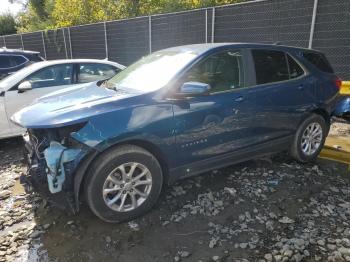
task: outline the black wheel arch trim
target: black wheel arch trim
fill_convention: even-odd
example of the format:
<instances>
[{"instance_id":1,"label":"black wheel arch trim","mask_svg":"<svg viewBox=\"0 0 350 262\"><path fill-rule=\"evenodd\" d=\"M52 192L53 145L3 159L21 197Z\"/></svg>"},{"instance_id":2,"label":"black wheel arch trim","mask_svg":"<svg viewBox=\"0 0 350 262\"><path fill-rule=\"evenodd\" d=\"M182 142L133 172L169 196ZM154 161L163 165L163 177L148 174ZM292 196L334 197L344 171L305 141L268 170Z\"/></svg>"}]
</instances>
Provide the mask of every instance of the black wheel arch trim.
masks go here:
<instances>
[{"instance_id":1,"label":"black wheel arch trim","mask_svg":"<svg viewBox=\"0 0 350 262\"><path fill-rule=\"evenodd\" d=\"M85 176L86 172L93 161L100 152L98 151L93 151L83 158L75 172L74 177L74 193L75 209L78 213L79 209L79 200L81 185Z\"/></svg>"}]
</instances>

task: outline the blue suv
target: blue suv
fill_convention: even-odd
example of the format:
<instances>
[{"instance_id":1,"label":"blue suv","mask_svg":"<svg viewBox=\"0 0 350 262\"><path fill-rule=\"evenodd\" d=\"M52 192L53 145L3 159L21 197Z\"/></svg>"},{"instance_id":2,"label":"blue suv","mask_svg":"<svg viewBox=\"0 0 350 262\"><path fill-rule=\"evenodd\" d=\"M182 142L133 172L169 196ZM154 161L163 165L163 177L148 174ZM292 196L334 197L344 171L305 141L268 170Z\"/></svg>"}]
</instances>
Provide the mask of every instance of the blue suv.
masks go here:
<instances>
[{"instance_id":1,"label":"blue suv","mask_svg":"<svg viewBox=\"0 0 350 262\"><path fill-rule=\"evenodd\" d=\"M37 62L45 60L41 57L39 52L22 50L2 48L0 48L0 80L13 73L31 64Z\"/></svg>"},{"instance_id":2,"label":"blue suv","mask_svg":"<svg viewBox=\"0 0 350 262\"><path fill-rule=\"evenodd\" d=\"M298 161L307 162L315 160L321 150L330 127L330 116L337 102L340 82L323 54L313 50L276 45L225 43L216 43L175 47L156 52L136 62L109 80L63 90L44 97L13 115L11 120L29 130L25 136L30 176L36 185L45 184L53 196L63 195L78 211L80 195L85 195L85 199L92 211L103 220L110 222L119 222L132 219L148 211L156 203L163 186L177 180L242 161L286 150Z\"/></svg>"}]
</instances>

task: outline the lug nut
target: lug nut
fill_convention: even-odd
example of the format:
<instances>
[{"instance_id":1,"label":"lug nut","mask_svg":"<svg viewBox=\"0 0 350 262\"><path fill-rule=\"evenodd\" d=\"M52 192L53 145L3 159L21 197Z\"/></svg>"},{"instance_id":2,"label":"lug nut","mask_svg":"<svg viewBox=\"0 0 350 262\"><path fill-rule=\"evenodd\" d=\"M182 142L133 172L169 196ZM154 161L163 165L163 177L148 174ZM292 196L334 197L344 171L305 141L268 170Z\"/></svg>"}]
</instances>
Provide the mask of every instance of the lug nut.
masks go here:
<instances>
[{"instance_id":1,"label":"lug nut","mask_svg":"<svg viewBox=\"0 0 350 262\"><path fill-rule=\"evenodd\" d=\"M121 193L126 194L126 191L125 190Z\"/></svg>"},{"instance_id":2,"label":"lug nut","mask_svg":"<svg viewBox=\"0 0 350 262\"><path fill-rule=\"evenodd\" d=\"M124 184L121 184L120 187L123 188L124 186Z\"/></svg>"},{"instance_id":3,"label":"lug nut","mask_svg":"<svg viewBox=\"0 0 350 262\"><path fill-rule=\"evenodd\" d=\"M132 185L135 185L135 182L132 182Z\"/></svg>"}]
</instances>

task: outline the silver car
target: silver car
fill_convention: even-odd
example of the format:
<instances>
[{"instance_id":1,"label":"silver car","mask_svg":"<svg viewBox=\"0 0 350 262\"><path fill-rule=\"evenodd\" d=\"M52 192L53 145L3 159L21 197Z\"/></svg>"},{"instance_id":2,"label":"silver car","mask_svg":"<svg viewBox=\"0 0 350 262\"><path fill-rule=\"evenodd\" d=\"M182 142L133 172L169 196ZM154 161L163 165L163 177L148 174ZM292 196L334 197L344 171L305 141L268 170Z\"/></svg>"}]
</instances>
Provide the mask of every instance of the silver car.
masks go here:
<instances>
[{"instance_id":1,"label":"silver car","mask_svg":"<svg viewBox=\"0 0 350 262\"><path fill-rule=\"evenodd\" d=\"M117 63L105 60L85 59L72 59L70 60L60 60L44 61L36 63L22 69L0 81L0 139L20 135L24 130L10 122L10 117L17 111L30 104L36 99L49 93L80 84L107 79L113 76L126 67Z\"/></svg>"}]
</instances>

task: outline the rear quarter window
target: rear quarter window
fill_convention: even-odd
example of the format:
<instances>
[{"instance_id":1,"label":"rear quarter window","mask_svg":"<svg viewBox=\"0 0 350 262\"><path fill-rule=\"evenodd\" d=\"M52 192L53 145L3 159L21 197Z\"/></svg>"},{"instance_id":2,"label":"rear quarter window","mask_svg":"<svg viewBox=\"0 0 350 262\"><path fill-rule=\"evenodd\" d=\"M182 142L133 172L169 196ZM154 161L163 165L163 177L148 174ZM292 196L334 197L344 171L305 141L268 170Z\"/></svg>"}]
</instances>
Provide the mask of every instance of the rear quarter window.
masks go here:
<instances>
[{"instance_id":1,"label":"rear quarter window","mask_svg":"<svg viewBox=\"0 0 350 262\"><path fill-rule=\"evenodd\" d=\"M20 56L21 55L17 56L12 56L10 60L12 66L18 66L23 64L27 62L28 61L24 56Z\"/></svg>"},{"instance_id":2,"label":"rear quarter window","mask_svg":"<svg viewBox=\"0 0 350 262\"><path fill-rule=\"evenodd\" d=\"M328 73L334 73L334 71L327 59L323 54L311 52L303 52L303 57L309 62L319 69L320 71Z\"/></svg>"}]
</instances>

